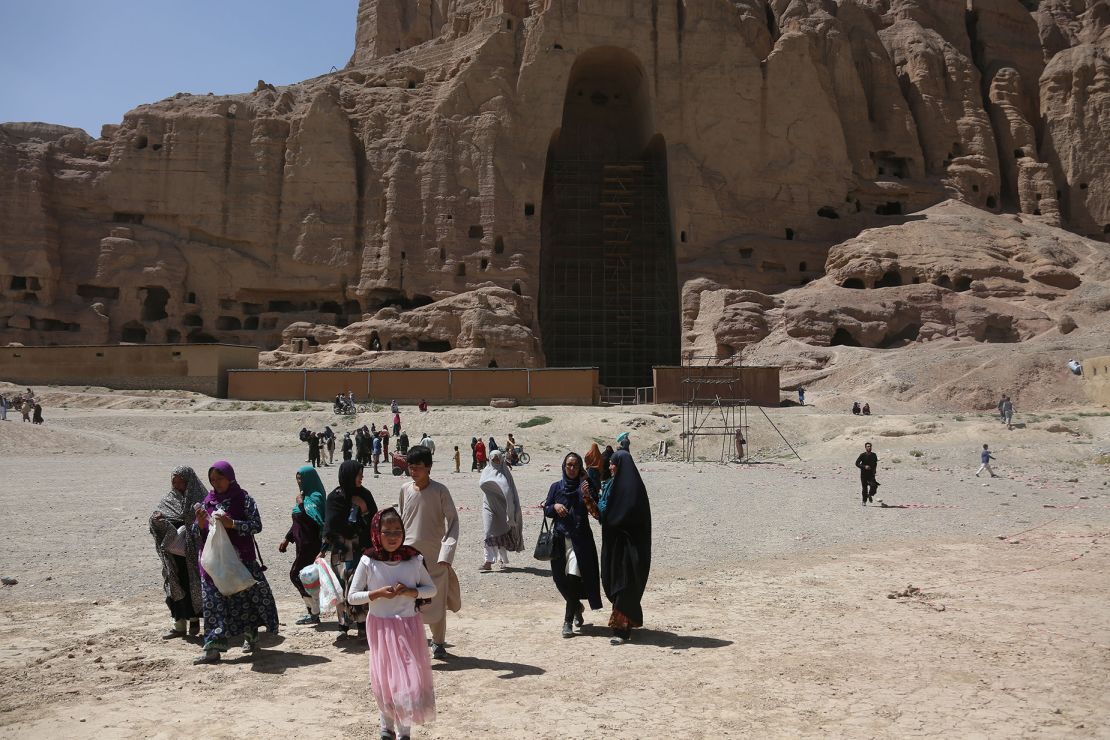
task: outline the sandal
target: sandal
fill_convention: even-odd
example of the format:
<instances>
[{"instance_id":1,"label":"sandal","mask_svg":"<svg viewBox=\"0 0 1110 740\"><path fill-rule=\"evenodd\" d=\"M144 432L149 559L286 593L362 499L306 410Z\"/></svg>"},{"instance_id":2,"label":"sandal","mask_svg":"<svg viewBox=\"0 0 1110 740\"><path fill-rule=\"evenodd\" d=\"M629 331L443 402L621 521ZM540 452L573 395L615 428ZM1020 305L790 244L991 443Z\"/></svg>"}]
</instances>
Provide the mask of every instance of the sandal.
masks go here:
<instances>
[{"instance_id":1,"label":"sandal","mask_svg":"<svg viewBox=\"0 0 1110 740\"><path fill-rule=\"evenodd\" d=\"M220 652L216 650L206 650L205 652L193 659L193 664L201 665L202 664L214 664L220 662L221 658Z\"/></svg>"}]
</instances>

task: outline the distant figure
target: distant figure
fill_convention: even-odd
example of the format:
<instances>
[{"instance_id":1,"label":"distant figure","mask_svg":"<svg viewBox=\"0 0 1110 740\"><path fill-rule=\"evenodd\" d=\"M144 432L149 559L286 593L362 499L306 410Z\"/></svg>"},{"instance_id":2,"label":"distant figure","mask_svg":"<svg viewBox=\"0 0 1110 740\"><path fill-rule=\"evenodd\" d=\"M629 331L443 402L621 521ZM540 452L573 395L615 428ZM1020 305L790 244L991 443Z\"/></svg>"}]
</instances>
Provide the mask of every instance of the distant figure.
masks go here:
<instances>
[{"instance_id":1,"label":"distant figure","mask_svg":"<svg viewBox=\"0 0 1110 740\"><path fill-rule=\"evenodd\" d=\"M370 349L373 351L381 351L382 347L381 343L379 338L376 335L371 338L370 345Z\"/></svg>"},{"instance_id":2,"label":"distant figure","mask_svg":"<svg viewBox=\"0 0 1110 740\"><path fill-rule=\"evenodd\" d=\"M401 426L401 419L399 413L396 411L394 411L393 416L393 436L397 436L400 434ZM396 407L396 402L394 402L394 407Z\"/></svg>"},{"instance_id":3,"label":"distant figure","mask_svg":"<svg viewBox=\"0 0 1110 740\"><path fill-rule=\"evenodd\" d=\"M346 432L345 431L341 449L344 462L352 459L352 454L353 444L350 432Z\"/></svg>"},{"instance_id":4,"label":"distant figure","mask_svg":"<svg viewBox=\"0 0 1110 740\"><path fill-rule=\"evenodd\" d=\"M999 413L1000 421L1005 422L1004 405L1008 399L1008 395L1003 395L1000 400L997 406L997 409Z\"/></svg>"},{"instance_id":5,"label":"distant figure","mask_svg":"<svg viewBox=\"0 0 1110 740\"><path fill-rule=\"evenodd\" d=\"M996 459L991 454L988 447L988 444L983 444L982 450L980 454L981 458L981 465L974 476L978 477L985 470L989 473L991 478L998 477L993 471L990 464L990 461Z\"/></svg>"},{"instance_id":6,"label":"distant figure","mask_svg":"<svg viewBox=\"0 0 1110 740\"><path fill-rule=\"evenodd\" d=\"M402 454L407 454L409 447L409 440L407 432L401 432L397 442L397 451Z\"/></svg>"},{"instance_id":7,"label":"distant figure","mask_svg":"<svg viewBox=\"0 0 1110 740\"><path fill-rule=\"evenodd\" d=\"M740 428L737 428L735 434L735 444L737 460L742 462L744 459L744 448L746 441Z\"/></svg>"},{"instance_id":8,"label":"distant figure","mask_svg":"<svg viewBox=\"0 0 1110 740\"><path fill-rule=\"evenodd\" d=\"M851 413L854 415L859 415L862 413L860 405L858 401L854 401L852 406Z\"/></svg>"},{"instance_id":9,"label":"distant figure","mask_svg":"<svg viewBox=\"0 0 1110 740\"><path fill-rule=\"evenodd\" d=\"M31 421L31 414L34 408L34 404L32 400L25 398L21 407L22 421L27 422Z\"/></svg>"},{"instance_id":10,"label":"distant figure","mask_svg":"<svg viewBox=\"0 0 1110 740\"><path fill-rule=\"evenodd\" d=\"M379 475L379 471L378 467L381 459L382 451L382 441L380 437L376 435L374 435L371 440L372 458L373 470L375 475Z\"/></svg>"},{"instance_id":11,"label":"distant figure","mask_svg":"<svg viewBox=\"0 0 1110 740\"><path fill-rule=\"evenodd\" d=\"M418 408L421 413L428 413L428 405L426 400L422 399L419 404Z\"/></svg>"},{"instance_id":12,"label":"distant figure","mask_svg":"<svg viewBox=\"0 0 1110 740\"><path fill-rule=\"evenodd\" d=\"M1081 376L1083 372L1082 366L1080 362L1074 359L1070 359L1067 364L1068 368L1074 375Z\"/></svg>"},{"instance_id":13,"label":"distant figure","mask_svg":"<svg viewBox=\"0 0 1110 740\"><path fill-rule=\"evenodd\" d=\"M390 409L393 414L399 414L399 407L398 403L395 399L391 400Z\"/></svg>"},{"instance_id":14,"label":"distant figure","mask_svg":"<svg viewBox=\"0 0 1110 740\"><path fill-rule=\"evenodd\" d=\"M797 390L799 405L804 406L805 404L805 390L803 387L799 387Z\"/></svg>"},{"instance_id":15,"label":"distant figure","mask_svg":"<svg viewBox=\"0 0 1110 740\"><path fill-rule=\"evenodd\" d=\"M868 502L873 502L873 497L879 484L875 479L878 459L876 454L872 452L872 443L865 443L865 452L860 454L855 463L860 472L862 491L862 505L866 506Z\"/></svg>"},{"instance_id":16,"label":"distant figure","mask_svg":"<svg viewBox=\"0 0 1110 740\"><path fill-rule=\"evenodd\" d=\"M455 472L457 473L461 472L460 465L461 462L459 448L458 446L454 446L454 454Z\"/></svg>"},{"instance_id":17,"label":"distant figure","mask_svg":"<svg viewBox=\"0 0 1110 740\"><path fill-rule=\"evenodd\" d=\"M422 438L418 444L426 447L433 457L434 459L435 449L435 443L425 431Z\"/></svg>"},{"instance_id":18,"label":"distant figure","mask_svg":"<svg viewBox=\"0 0 1110 740\"><path fill-rule=\"evenodd\" d=\"M9 402L6 396L0 394L0 421L6 421L7 417L7 413L9 406Z\"/></svg>"},{"instance_id":19,"label":"distant figure","mask_svg":"<svg viewBox=\"0 0 1110 740\"><path fill-rule=\"evenodd\" d=\"M616 438L616 441L621 450L630 451L630 432L624 431L619 434Z\"/></svg>"},{"instance_id":20,"label":"distant figure","mask_svg":"<svg viewBox=\"0 0 1110 740\"><path fill-rule=\"evenodd\" d=\"M321 460L320 456L321 450L321 436L314 432L309 432L308 440L309 462L314 468L321 466Z\"/></svg>"},{"instance_id":21,"label":"distant figure","mask_svg":"<svg viewBox=\"0 0 1110 740\"><path fill-rule=\"evenodd\" d=\"M862 408L862 415L871 415L871 412L869 404L865 402L865 403Z\"/></svg>"},{"instance_id":22,"label":"distant figure","mask_svg":"<svg viewBox=\"0 0 1110 740\"><path fill-rule=\"evenodd\" d=\"M33 415L32 424L43 424L42 408L40 404L36 402L33 407Z\"/></svg>"},{"instance_id":23,"label":"distant figure","mask_svg":"<svg viewBox=\"0 0 1110 740\"><path fill-rule=\"evenodd\" d=\"M1012 420L1015 409L1013 403L1007 395L1003 400L1001 412L1002 414L1002 419L1006 424L1008 429L1012 429Z\"/></svg>"},{"instance_id":24,"label":"distant figure","mask_svg":"<svg viewBox=\"0 0 1110 740\"><path fill-rule=\"evenodd\" d=\"M478 471L484 470L487 458L487 453L485 443L479 439L473 440L474 457L474 461Z\"/></svg>"},{"instance_id":25,"label":"distant figure","mask_svg":"<svg viewBox=\"0 0 1110 740\"><path fill-rule=\"evenodd\" d=\"M322 435L323 437L328 455L327 465L334 464L335 440L335 435L330 426L326 426Z\"/></svg>"}]
</instances>

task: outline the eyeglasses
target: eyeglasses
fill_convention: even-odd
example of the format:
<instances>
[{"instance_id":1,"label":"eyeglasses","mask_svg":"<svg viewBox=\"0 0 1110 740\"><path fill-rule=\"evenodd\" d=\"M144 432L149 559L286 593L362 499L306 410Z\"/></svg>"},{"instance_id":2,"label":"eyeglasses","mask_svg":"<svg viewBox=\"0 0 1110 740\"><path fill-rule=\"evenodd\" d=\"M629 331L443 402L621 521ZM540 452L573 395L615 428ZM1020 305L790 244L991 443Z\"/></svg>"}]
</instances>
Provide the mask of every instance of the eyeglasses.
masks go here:
<instances>
[{"instance_id":1,"label":"eyeglasses","mask_svg":"<svg viewBox=\"0 0 1110 740\"><path fill-rule=\"evenodd\" d=\"M402 530L381 530L380 534L384 537L403 537L406 533Z\"/></svg>"}]
</instances>

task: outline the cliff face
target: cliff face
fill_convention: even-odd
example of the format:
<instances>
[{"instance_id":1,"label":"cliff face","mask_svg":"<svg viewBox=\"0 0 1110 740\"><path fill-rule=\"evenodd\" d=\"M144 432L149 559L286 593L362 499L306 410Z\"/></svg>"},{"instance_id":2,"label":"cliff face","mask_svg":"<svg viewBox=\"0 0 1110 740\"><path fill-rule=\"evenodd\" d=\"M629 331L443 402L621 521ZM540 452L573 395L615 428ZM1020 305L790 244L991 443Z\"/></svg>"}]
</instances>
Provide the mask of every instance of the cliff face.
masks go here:
<instances>
[{"instance_id":1,"label":"cliff face","mask_svg":"<svg viewBox=\"0 0 1110 740\"><path fill-rule=\"evenodd\" d=\"M555 243L553 164L624 146L662 173L665 210L662 238L677 272L676 326L690 295L709 282L723 289L777 295L824 275L830 248L871 228L893 225L946 199L1103 240L1110 227L1110 6L1105 0L1043 0L1032 13L1017 0L677 0L361 0L352 62L339 72L280 89L261 82L253 92L227 97L181 95L133 110L94 141L81 132L38 124L0 124L0 342L229 341L292 350L283 329L322 345L349 323L365 327L345 334L344 361L358 361L359 338L378 328L381 345L418 346L422 326L471 328L433 338L445 361L461 364L543 364L545 321L538 298L545 279L543 249ZM451 320L405 320L406 311L457 312L445 299L486 288L511 289L514 332L484 333ZM677 341L692 352L702 341L687 331Z\"/></svg>"}]
</instances>

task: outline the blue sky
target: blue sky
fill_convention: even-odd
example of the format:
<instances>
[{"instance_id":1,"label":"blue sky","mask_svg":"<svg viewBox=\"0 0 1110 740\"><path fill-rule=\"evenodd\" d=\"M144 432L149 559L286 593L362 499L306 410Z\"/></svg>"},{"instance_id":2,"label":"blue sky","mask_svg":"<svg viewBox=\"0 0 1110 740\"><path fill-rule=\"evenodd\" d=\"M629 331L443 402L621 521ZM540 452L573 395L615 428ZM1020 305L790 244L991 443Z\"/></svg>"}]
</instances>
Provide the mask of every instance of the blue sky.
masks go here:
<instances>
[{"instance_id":1,"label":"blue sky","mask_svg":"<svg viewBox=\"0 0 1110 740\"><path fill-rule=\"evenodd\" d=\"M280 86L328 72L333 65L342 69L352 54L358 0L146 0L109 0L100 3L87 0L0 0L0 121L41 121L83 128L96 138L103 124L120 122L124 113L142 103L153 102L181 92L226 94L253 90L259 78Z\"/></svg>"}]
</instances>

